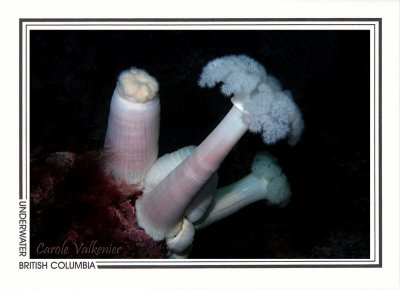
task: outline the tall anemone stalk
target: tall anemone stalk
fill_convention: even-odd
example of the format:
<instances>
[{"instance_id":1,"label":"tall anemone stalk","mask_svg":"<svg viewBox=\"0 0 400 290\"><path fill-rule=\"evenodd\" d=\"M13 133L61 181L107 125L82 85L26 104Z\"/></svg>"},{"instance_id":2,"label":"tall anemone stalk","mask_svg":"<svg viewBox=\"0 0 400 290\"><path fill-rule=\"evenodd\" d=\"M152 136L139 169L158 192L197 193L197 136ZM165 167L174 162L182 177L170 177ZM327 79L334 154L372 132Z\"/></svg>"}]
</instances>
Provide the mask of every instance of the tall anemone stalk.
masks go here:
<instances>
[{"instance_id":1,"label":"tall anemone stalk","mask_svg":"<svg viewBox=\"0 0 400 290\"><path fill-rule=\"evenodd\" d=\"M110 172L116 179L127 184L141 186L146 173L156 160L158 153L158 146L160 115L160 104L158 96L158 82L151 76L143 70L133 68L124 71L120 74L111 102L105 143L106 157L105 168L106 172Z\"/></svg>"},{"instance_id":2,"label":"tall anemone stalk","mask_svg":"<svg viewBox=\"0 0 400 290\"><path fill-rule=\"evenodd\" d=\"M181 237L186 247L190 246L194 233L193 227L186 218L187 209L198 194L203 185L209 181L211 177L231 150L247 130L261 134L266 144L273 144L287 137L289 145L295 145L299 139L303 129L303 121L300 111L293 100L289 91L284 91L277 80L266 72L263 66L246 55L235 55L218 58L205 65L198 84L202 87L212 87L222 83L221 90L223 94L230 97L233 104L232 108L219 124L201 144L158 183L149 190L144 190L144 194L136 201L137 216L139 225L155 240L162 240L173 241L175 245ZM185 249L184 245L180 245L180 249Z\"/></svg>"}]
</instances>

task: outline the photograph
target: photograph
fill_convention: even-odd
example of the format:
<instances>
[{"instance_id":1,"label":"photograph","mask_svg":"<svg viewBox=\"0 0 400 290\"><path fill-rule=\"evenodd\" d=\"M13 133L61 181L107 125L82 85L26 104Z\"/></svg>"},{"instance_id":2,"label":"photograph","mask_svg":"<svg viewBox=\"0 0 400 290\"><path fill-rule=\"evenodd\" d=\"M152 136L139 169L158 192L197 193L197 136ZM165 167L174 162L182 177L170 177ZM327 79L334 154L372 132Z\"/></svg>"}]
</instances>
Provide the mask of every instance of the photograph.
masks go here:
<instances>
[{"instance_id":1,"label":"photograph","mask_svg":"<svg viewBox=\"0 0 400 290\"><path fill-rule=\"evenodd\" d=\"M109 289L120 288L178 290L323 290L400 290L400 84L400 2L391 0L351 1L286 0L204 1L68 1L18 0L3 6L0 29L3 41L0 55L2 87L1 110L3 197L1 215L2 237L1 289L35 290L84 288Z\"/></svg>"},{"instance_id":2,"label":"photograph","mask_svg":"<svg viewBox=\"0 0 400 290\"><path fill-rule=\"evenodd\" d=\"M27 74L29 93L27 124L29 181L27 202L30 215L29 258L34 259L165 259L206 260L222 266L225 260L255 263L259 261L284 261L294 264L298 261L322 262L377 261L376 242L379 232L371 218L372 210L379 205L378 176L374 175L380 156L375 144L381 130L374 114L379 114L380 99L370 90L379 69L371 60L371 31L356 23L339 30L334 22L324 21L324 28L310 28L262 26L247 26L246 21L240 21L233 27L216 22L204 26L200 21L194 28L143 25L139 22L126 30L104 22L100 28L58 28L54 26L29 30Z\"/></svg>"}]
</instances>

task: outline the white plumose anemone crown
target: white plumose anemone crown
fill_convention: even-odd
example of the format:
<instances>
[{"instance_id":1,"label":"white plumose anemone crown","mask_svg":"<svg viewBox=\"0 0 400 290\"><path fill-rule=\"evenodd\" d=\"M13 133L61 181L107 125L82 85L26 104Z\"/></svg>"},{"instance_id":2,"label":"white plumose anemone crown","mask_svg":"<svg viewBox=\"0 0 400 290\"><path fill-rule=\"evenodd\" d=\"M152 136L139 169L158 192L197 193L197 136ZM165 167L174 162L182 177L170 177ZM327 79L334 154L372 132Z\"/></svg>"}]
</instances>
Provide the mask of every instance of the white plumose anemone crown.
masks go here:
<instances>
[{"instance_id":1,"label":"white plumose anemone crown","mask_svg":"<svg viewBox=\"0 0 400 290\"><path fill-rule=\"evenodd\" d=\"M267 74L263 66L249 57L244 55L232 55L228 56L222 57L209 62L204 68L200 77L199 84L202 87L213 87L222 81L221 91L224 95L228 96L232 95L249 94L262 82L265 82L267 78Z\"/></svg>"},{"instance_id":2,"label":"white plumose anemone crown","mask_svg":"<svg viewBox=\"0 0 400 290\"><path fill-rule=\"evenodd\" d=\"M218 189L216 193L212 204L209 211L202 220L195 224L196 229L200 229L205 227L235 213L249 204L262 200L266 201L268 204L280 207L286 206L289 201L291 194L289 184L284 174L273 156L266 152L260 152L254 157L251 169L251 173L234 183Z\"/></svg>"},{"instance_id":3,"label":"white plumose anemone crown","mask_svg":"<svg viewBox=\"0 0 400 290\"><path fill-rule=\"evenodd\" d=\"M262 134L263 140L266 144L273 144L287 137L290 145L296 144L300 138L304 127L301 113L294 101L290 92L282 90L280 83L275 77L268 75L263 66L251 58L245 55L231 55L215 59L208 63L204 68L200 77L199 84L202 87L213 87L222 82L221 91L225 96L232 96L232 102L236 107L244 112L244 120L249 127L249 131Z\"/></svg>"},{"instance_id":4,"label":"white plumose anemone crown","mask_svg":"<svg viewBox=\"0 0 400 290\"><path fill-rule=\"evenodd\" d=\"M159 87L159 85L156 79L143 70L135 68L131 68L122 72L119 77L118 82L117 88L122 97L132 102L137 103L144 103L153 99L157 94Z\"/></svg>"},{"instance_id":5,"label":"white plumose anemone crown","mask_svg":"<svg viewBox=\"0 0 400 290\"><path fill-rule=\"evenodd\" d=\"M266 152L259 152L254 158L251 166L252 174L258 179L266 181L265 198L269 204L274 205L281 207L286 206L290 199L291 193L290 187L286 177L279 166L275 157L270 154Z\"/></svg>"}]
</instances>

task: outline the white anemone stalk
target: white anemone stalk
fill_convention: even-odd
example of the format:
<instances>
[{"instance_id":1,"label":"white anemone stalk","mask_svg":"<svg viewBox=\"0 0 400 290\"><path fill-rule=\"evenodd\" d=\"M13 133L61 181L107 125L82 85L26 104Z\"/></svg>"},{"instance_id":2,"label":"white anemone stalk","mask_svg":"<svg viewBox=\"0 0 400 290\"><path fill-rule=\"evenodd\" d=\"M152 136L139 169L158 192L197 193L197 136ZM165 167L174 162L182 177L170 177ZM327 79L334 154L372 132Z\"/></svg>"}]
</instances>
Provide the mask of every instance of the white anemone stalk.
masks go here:
<instances>
[{"instance_id":1,"label":"white anemone stalk","mask_svg":"<svg viewBox=\"0 0 400 290\"><path fill-rule=\"evenodd\" d=\"M264 199L268 204L280 207L286 206L289 201L291 194L290 187L286 177L277 163L276 159L271 155L266 152L260 152L254 157L251 169L251 174L230 185L218 189L214 198L213 203L210 207L209 211L203 220L195 225L195 229L201 229L224 218L233 214L250 204Z\"/></svg>"},{"instance_id":2,"label":"white anemone stalk","mask_svg":"<svg viewBox=\"0 0 400 290\"><path fill-rule=\"evenodd\" d=\"M219 167L221 163L233 147L247 130L262 133L264 141L270 144L289 136L289 143L293 145L298 141L303 128L303 123L300 111L292 99L290 93L281 90L280 86L276 79L268 75L262 65L245 55L222 57L210 62L203 70L199 83L203 87L212 87L222 82L221 91L228 96L233 95L232 101L233 107L221 122L211 133L192 153L155 187L149 192L141 196L136 203L137 216L139 225L155 240L160 240L177 236L182 229L182 225L187 207L195 197L201 187Z\"/></svg>"},{"instance_id":3,"label":"white anemone stalk","mask_svg":"<svg viewBox=\"0 0 400 290\"><path fill-rule=\"evenodd\" d=\"M201 220L208 211L217 188L218 176L215 172L206 183L201 187L196 196L187 207L180 231L176 236L166 239L166 244L170 253L168 253L169 258L185 258L189 253L194 238L195 230L193 224ZM147 173L143 183L143 194L146 195L155 187L187 157L193 152L196 147L192 145L184 147L174 152L164 155L156 160L156 161Z\"/></svg>"},{"instance_id":4,"label":"white anemone stalk","mask_svg":"<svg viewBox=\"0 0 400 290\"><path fill-rule=\"evenodd\" d=\"M159 123L160 121L160 104L157 92L159 87L158 82L144 70L133 68L124 71L120 74L111 102L105 143L106 155L105 170L112 173L115 178L128 184L140 185L146 173L156 159L158 154Z\"/></svg>"},{"instance_id":5,"label":"white anemone stalk","mask_svg":"<svg viewBox=\"0 0 400 290\"><path fill-rule=\"evenodd\" d=\"M185 159L195 150L196 146L190 145L168 154L166 154L156 160L156 161L147 173L143 182L144 187L143 190L143 194L147 194L155 187L170 173ZM192 223L199 221L206 213L212 201L214 193L216 192L218 181L218 174L215 172L209 179L200 189L194 198L188 206L185 213L186 218Z\"/></svg>"}]
</instances>

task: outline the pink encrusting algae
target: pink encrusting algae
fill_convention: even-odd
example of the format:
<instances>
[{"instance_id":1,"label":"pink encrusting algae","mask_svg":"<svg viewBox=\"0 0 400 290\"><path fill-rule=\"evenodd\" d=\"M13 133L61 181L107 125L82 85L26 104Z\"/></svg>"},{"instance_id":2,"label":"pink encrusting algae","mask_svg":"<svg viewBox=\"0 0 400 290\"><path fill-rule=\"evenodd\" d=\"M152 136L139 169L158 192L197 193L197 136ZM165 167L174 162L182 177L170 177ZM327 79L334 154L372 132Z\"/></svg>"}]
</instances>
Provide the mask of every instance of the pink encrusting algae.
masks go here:
<instances>
[{"instance_id":1,"label":"pink encrusting algae","mask_svg":"<svg viewBox=\"0 0 400 290\"><path fill-rule=\"evenodd\" d=\"M134 206L135 200L143 193L135 188L117 180L110 174L106 174L101 170L103 161L101 151L93 151L80 155L68 152L60 152L54 153L45 161L33 170L32 177L31 199L32 213L36 222L32 229L31 252L32 258L163 258L167 255L164 242L156 242L138 226ZM65 243L68 247L68 251L61 253L50 253L43 250L44 246L60 247Z\"/></svg>"}]
</instances>

